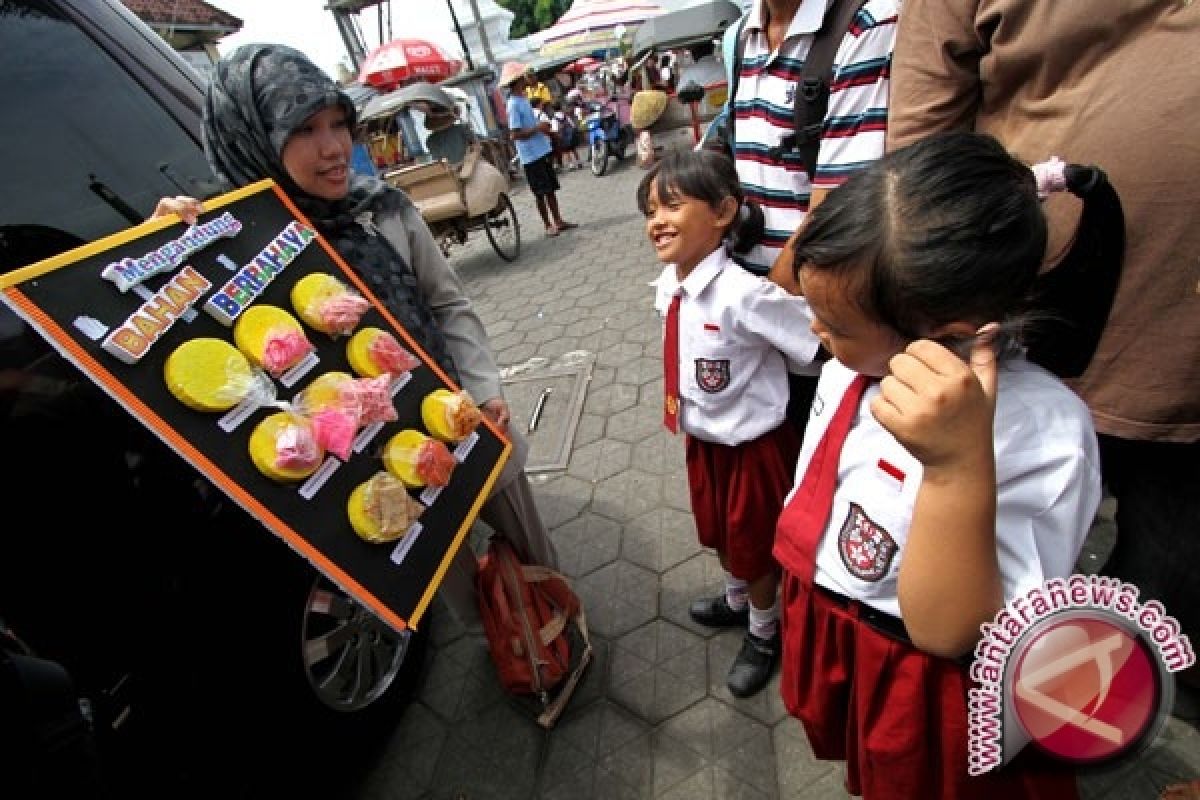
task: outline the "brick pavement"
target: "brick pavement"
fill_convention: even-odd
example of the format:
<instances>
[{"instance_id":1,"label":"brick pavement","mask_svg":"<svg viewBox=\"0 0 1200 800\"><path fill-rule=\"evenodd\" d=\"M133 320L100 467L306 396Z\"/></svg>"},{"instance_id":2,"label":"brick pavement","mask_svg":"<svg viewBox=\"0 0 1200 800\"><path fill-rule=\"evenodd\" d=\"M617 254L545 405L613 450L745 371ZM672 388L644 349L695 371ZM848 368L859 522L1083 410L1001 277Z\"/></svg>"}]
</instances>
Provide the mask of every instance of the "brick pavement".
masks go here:
<instances>
[{"instance_id":1,"label":"brick pavement","mask_svg":"<svg viewBox=\"0 0 1200 800\"><path fill-rule=\"evenodd\" d=\"M466 635L444 609L436 607L431 654L424 684L382 752L347 796L363 800L422 798L609 800L656 798L675 800L731 800L843 798L840 765L813 760L798 723L787 717L778 696L778 678L756 698L733 699L723 678L740 642L740 632L713 632L692 623L685 612L689 601L722 585L717 559L697 545L688 506L682 442L661 430L660 328L647 284L660 270L645 239L632 194L641 173L628 158L600 179L585 171L562 174L562 213L583 227L548 239L521 183L513 191L525 237L520 258L510 265L498 260L481 233L450 254L491 335L499 363L510 366L587 350L597 358L567 470L533 477L535 493L568 572L584 600L598 655L566 713L552 732L545 732L499 689L481 637ZM1169 781L1200 775L1200 733L1173 721L1150 751L1080 780L1086 800L1150 800ZM1099 527L1085 561L1095 563L1108 530ZM481 525L473 538L477 548L486 530Z\"/></svg>"}]
</instances>

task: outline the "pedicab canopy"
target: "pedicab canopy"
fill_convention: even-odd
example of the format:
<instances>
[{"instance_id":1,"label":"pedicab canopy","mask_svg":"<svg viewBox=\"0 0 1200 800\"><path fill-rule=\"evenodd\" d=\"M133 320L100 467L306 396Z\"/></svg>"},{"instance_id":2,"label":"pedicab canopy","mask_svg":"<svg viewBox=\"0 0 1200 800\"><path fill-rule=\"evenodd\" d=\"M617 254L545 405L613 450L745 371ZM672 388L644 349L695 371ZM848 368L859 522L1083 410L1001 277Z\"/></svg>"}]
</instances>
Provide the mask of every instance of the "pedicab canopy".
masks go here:
<instances>
[{"instance_id":1,"label":"pedicab canopy","mask_svg":"<svg viewBox=\"0 0 1200 800\"><path fill-rule=\"evenodd\" d=\"M380 303L370 286L349 267L269 179L211 200L194 227L172 217L156 219L0 277L0 298L73 364L221 490L338 585L397 630L417 625L508 457L510 446Z\"/></svg>"}]
</instances>

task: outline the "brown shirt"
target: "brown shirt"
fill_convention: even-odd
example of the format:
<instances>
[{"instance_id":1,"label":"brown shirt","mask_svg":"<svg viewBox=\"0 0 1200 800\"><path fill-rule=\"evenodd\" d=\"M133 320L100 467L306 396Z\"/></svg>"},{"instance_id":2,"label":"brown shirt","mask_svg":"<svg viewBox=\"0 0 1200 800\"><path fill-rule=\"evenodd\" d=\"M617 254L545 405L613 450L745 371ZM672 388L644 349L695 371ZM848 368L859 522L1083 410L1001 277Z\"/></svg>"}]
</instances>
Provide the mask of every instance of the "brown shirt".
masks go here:
<instances>
[{"instance_id":1,"label":"brown shirt","mask_svg":"<svg viewBox=\"0 0 1200 800\"><path fill-rule=\"evenodd\" d=\"M1084 376L1072 383L1091 407L1099 432L1130 439L1190 442L1200 440L1200 3L1187 0L904 0L893 64L888 140L891 150L936 131L973 128L997 136L1019 159L1032 164L1055 154L1070 162L1101 165L1121 197L1128 229L1126 258L1116 299L1096 356ZM1050 262L1057 260L1074 229L1079 203L1069 196L1056 195L1046 204L1051 220Z\"/></svg>"}]
</instances>

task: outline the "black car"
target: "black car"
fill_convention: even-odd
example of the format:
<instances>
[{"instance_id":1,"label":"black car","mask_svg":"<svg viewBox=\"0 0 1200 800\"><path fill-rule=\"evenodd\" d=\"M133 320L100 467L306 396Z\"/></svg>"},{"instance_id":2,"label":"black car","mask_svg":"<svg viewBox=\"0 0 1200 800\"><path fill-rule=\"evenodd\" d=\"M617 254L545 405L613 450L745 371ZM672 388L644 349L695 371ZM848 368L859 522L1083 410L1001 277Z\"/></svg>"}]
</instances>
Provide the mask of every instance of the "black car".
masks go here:
<instances>
[{"instance_id":1,"label":"black car","mask_svg":"<svg viewBox=\"0 0 1200 800\"><path fill-rule=\"evenodd\" d=\"M269 796L289 785L312 789L318 785L313 766L343 758L387 734L419 678L429 629L398 634L325 579L272 533L232 504L41 339L22 319L0 303L0 439L6 464L1 482L5 520L0 537L0 796L198 797ZM163 195L211 196L215 188L199 142L203 84L192 68L116 0L0 0L0 175L0 272L7 272L143 221Z\"/></svg>"}]
</instances>

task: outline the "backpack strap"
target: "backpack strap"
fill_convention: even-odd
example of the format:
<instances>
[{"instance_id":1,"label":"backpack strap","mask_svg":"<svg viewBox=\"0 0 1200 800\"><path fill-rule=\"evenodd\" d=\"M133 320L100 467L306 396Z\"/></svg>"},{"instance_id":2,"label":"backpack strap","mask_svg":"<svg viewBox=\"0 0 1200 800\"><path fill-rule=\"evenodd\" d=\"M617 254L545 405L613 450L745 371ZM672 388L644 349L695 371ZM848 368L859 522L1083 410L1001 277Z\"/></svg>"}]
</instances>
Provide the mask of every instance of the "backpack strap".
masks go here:
<instances>
[{"instance_id":1,"label":"backpack strap","mask_svg":"<svg viewBox=\"0 0 1200 800\"><path fill-rule=\"evenodd\" d=\"M548 729L552 727L564 710L593 656L593 651L584 611L581 603L574 618L583 642L583 649L580 654L578 663L562 684L555 698L543 710L536 720L544 728Z\"/></svg>"},{"instance_id":2,"label":"backpack strap","mask_svg":"<svg viewBox=\"0 0 1200 800\"><path fill-rule=\"evenodd\" d=\"M731 154L734 154L735 138L736 111L735 107L737 92L740 80L740 71L748 38L748 34L745 29L751 12L747 11L742 15L737 24L731 63L732 67L729 73L726 104L725 137Z\"/></svg>"},{"instance_id":3,"label":"backpack strap","mask_svg":"<svg viewBox=\"0 0 1200 800\"><path fill-rule=\"evenodd\" d=\"M838 47L865 0L835 0L827 9L821 28L817 31L805 60L795 93L793 115L793 132L783 137L779 146L768 151L771 158L777 160L790 151L798 152L811 181L814 177L833 75L834 60Z\"/></svg>"},{"instance_id":4,"label":"backpack strap","mask_svg":"<svg viewBox=\"0 0 1200 800\"><path fill-rule=\"evenodd\" d=\"M593 656L593 648L582 604L563 575L547 567L536 565L523 565L523 580L531 582L540 582L544 591L556 608L554 618L540 631L544 645L561 634L568 616L574 620L582 641L582 651L575 667L563 682L553 701L547 704L537 719L539 725L547 729L553 726L565 708Z\"/></svg>"}]
</instances>

